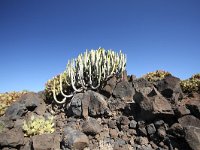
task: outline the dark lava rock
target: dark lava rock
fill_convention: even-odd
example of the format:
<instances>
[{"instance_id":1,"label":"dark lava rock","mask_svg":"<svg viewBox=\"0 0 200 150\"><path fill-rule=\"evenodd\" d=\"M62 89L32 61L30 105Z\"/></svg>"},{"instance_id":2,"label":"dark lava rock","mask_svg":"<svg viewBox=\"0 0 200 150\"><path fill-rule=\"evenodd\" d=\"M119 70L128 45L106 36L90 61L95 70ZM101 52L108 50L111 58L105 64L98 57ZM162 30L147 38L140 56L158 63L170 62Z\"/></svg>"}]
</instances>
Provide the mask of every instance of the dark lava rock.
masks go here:
<instances>
[{"instance_id":1,"label":"dark lava rock","mask_svg":"<svg viewBox=\"0 0 200 150\"><path fill-rule=\"evenodd\" d=\"M115 88L113 92L113 94L115 98L119 98L123 100L125 102L132 102L133 100L133 96L135 91L134 90L130 84L126 81L122 81L118 83Z\"/></svg>"},{"instance_id":2,"label":"dark lava rock","mask_svg":"<svg viewBox=\"0 0 200 150\"><path fill-rule=\"evenodd\" d=\"M153 123L152 123L148 125L147 126L146 128L149 135L154 134L156 131L156 129Z\"/></svg>"},{"instance_id":3,"label":"dark lava rock","mask_svg":"<svg viewBox=\"0 0 200 150\"><path fill-rule=\"evenodd\" d=\"M158 90L164 97L169 98L173 98L175 101L175 98L179 98L177 99L176 100L176 101L181 98L182 98L183 95L182 92L180 85L180 81L182 81L178 78L173 76L168 76L164 78L164 79L157 82L156 87Z\"/></svg>"},{"instance_id":4,"label":"dark lava rock","mask_svg":"<svg viewBox=\"0 0 200 150\"><path fill-rule=\"evenodd\" d=\"M111 77L113 78L108 79L108 82L107 80L105 86L101 89L100 93L103 95L104 95L109 98L111 96L116 85L116 82L117 80L115 76Z\"/></svg>"},{"instance_id":5,"label":"dark lava rock","mask_svg":"<svg viewBox=\"0 0 200 150\"><path fill-rule=\"evenodd\" d=\"M185 107L185 106L180 105L180 106L177 107L175 111L176 115L179 117L186 116L184 115L189 115L190 114L190 110Z\"/></svg>"},{"instance_id":6,"label":"dark lava rock","mask_svg":"<svg viewBox=\"0 0 200 150\"><path fill-rule=\"evenodd\" d=\"M144 95L140 92L136 92L135 96L134 94L134 99L136 103L140 106L141 112L140 117L144 119L145 120L151 120L155 118L155 116L162 115L164 118L164 116L168 117L174 115L173 109L172 108L168 100L166 100L154 87L153 89L148 95Z\"/></svg>"},{"instance_id":7,"label":"dark lava rock","mask_svg":"<svg viewBox=\"0 0 200 150\"><path fill-rule=\"evenodd\" d=\"M131 120L129 125L130 129L136 129L137 125L137 122L135 120Z\"/></svg>"},{"instance_id":8,"label":"dark lava rock","mask_svg":"<svg viewBox=\"0 0 200 150\"><path fill-rule=\"evenodd\" d=\"M93 135L93 136L101 132L101 128L100 124L96 121L97 120L93 118L89 118L88 120L84 122L82 126L82 130L85 134L89 135Z\"/></svg>"},{"instance_id":9,"label":"dark lava rock","mask_svg":"<svg viewBox=\"0 0 200 150\"><path fill-rule=\"evenodd\" d=\"M32 137L33 145L33 149L36 150L44 150L53 149L57 150L60 149L60 139L59 135L49 134L43 134L41 135L36 135Z\"/></svg>"},{"instance_id":10,"label":"dark lava rock","mask_svg":"<svg viewBox=\"0 0 200 150\"><path fill-rule=\"evenodd\" d=\"M8 108L5 113L5 117L8 117L10 119L15 120L20 118L25 115L28 111L34 111L42 102L43 104L43 99L42 99L35 93L30 93L32 92L28 93L27 93L23 95L14 103L9 107Z\"/></svg>"},{"instance_id":11,"label":"dark lava rock","mask_svg":"<svg viewBox=\"0 0 200 150\"><path fill-rule=\"evenodd\" d=\"M40 105L40 103L44 102L43 99L41 99L39 95L36 93L35 93L29 92L31 93L27 93L23 95L19 98L19 102L25 104L25 107L30 111L36 110L34 109Z\"/></svg>"},{"instance_id":12,"label":"dark lava rock","mask_svg":"<svg viewBox=\"0 0 200 150\"><path fill-rule=\"evenodd\" d=\"M179 138L179 137L183 137L181 138L185 137L185 133L184 128L180 125L182 124L176 123L174 123L169 129L167 132L170 134L175 136Z\"/></svg>"},{"instance_id":13,"label":"dark lava rock","mask_svg":"<svg viewBox=\"0 0 200 150\"><path fill-rule=\"evenodd\" d=\"M82 150L89 145L89 140L87 136L83 133L81 131L75 130L69 127L65 128L64 130L62 144L62 148L66 149L64 148L75 149Z\"/></svg>"},{"instance_id":14,"label":"dark lava rock","mask_svg":"<svg viewBox=\"0 0 200 150\"><path fill-rule=\"evenodd\" d=\"M142 95L147 95L152 91L154 86L153 85L153 84L148 81L147 80L143 78L138 78L140 79L136 79L132 81L133 85L133 86L137 92L142 93Z\"/></svg>"},{"instance_id":15,"label":"dark lava rock","mask_svg":"<svg viewBox=\"0 0 200 150\"><path fill-rule=\"evenodd\" d=\"M23 145L24 141L24 134L22 130L23 129L18 128L14 128L10 130L9 131L0 133L0 146L15 147L22 145Z\"/></svg>"},{"instance_id":16,"label":"dark lava rock","mask_svg":"<svg viewBox=\"0 0 200 150\"><path fill-rule=\"evenodd\" d=\"M191 115L186 115L188 116L184 116L178 119L179 123L183 126L182 127L192 126L200 128L200 120L197 118Z\"/></svg>"},{"instance_id":17,"label":"dark lava rock","mask_svg":"<svg viewBox=\"0 0 200 150\"><path fill-rule=\"evenodd\" d=\"M89 104L88 111L89 116L94 117L100 116L102 115L109 116L111 115L111 111L109 110L107 102L104 97L100 94L96 92L92 91L88 91L88 93L90 96L90 100Z\"/></svg>"},{"instance_id":18,"label":"dark lava rock","mask_svg":"<svg viewBox=\"0 0 200 150\"><path fill-rule=\"evenodd\" d=\"M200 119L200 99L199 99L194 98L190 99L187 101L185 105L186 105L186 107L190 110L191 114Z\"/></svg>"},{"instance_id":19,"label":"dark lava rock","mask_svg":"<svg viewBox=\"0 0 200 150\"><path fill-rule=\"evenodd\" d=\"M130 121L128 117L126 116L121 116L119 119L119 123L122 125L129 125Z\"/></svg>"},{"instance_id":20,"label":"dark lava rock","mask_svg":"<svg viewBox=\"0 0 200 150\"><path fill-rule=\"evenodd\" d=\"M185 134L186 132L186 134L185 138L190 147L194 150L200 150L200 128L192 126L187 126L186 129Z\"/></svg>"},{"instance_id":21,"label":"dark lava rock","mask_svg":"<svg viewBox=\"0 0 200 150\"><path fill-rule=\"evenodd\" d=\"M5 117L10 118L8 119L14 120L18 119L25 115L28 111L24 104L22 104L17 101L17 102L14 103L9 107L8 108L5 112Z\"/></svg>"},{"instance_id":22,"label":"dark lava rock","mask_svg":"<svg viewBox=\"0 0 200 150\"><path fill-rule=\"evenodd\" d=\"M117 124L116 121L117 120L109 120L108 123L108 127L112 129L115 129Z\"/></svg>"},{"instance_id":23,"label":"dark lava rock","mask_svg":"<svg viewBox=\"0 0 200 150\"><path fill-rule=\"evenodd\" d=\"M83 93L79 93L75 94L71 100L71 102L70 106L68 110L68 114L69 116L80 117L82 116L82 107L81 102L83 98L84 100L85 94Z\"/></svg>"}]
</instances>

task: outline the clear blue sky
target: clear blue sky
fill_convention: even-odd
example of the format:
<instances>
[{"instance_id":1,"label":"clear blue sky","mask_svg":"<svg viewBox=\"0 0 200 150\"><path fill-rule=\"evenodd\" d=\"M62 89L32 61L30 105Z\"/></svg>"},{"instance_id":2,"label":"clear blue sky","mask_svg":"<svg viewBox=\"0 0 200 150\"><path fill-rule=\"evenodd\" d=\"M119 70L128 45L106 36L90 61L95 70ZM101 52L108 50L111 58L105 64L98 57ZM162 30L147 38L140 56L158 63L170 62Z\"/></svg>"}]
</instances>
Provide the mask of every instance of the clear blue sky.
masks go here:
<instances>
[{"instance_id":1,"label":"clear blue sky","mask_svg":"<svg viewBox=\"0 0 200 150\"><path fill-rule=\"evenodd\" d=\"M74 58L80 53L85 51L85 49L96 49L100 46L106 49L121 50L128 55L127 70L129 74L134 74L139 77L149 72L159 69L163 69L182 79L188 78L193 74L200 72L200 0L0 0L0 92L11 91L15 90L17 91L25 89L33 91L38 91L44 89L44 85L46 81L64 70L68 59Z\"/></svg>"}]
</instances>

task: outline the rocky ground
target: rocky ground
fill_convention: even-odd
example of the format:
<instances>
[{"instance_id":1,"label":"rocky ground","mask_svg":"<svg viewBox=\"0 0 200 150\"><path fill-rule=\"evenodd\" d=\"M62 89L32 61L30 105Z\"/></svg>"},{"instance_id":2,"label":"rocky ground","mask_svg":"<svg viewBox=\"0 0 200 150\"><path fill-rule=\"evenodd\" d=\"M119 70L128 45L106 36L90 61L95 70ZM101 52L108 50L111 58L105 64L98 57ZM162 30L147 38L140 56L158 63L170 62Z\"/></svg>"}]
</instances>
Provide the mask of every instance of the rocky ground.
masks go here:
<instances>
[{"instance_id":1,"label":"rocky ground","mask_svg":"<svg viewBox=\"0 0 200 150\"><path fill-rule=\"evenodd\" d=\"M159 150L200 150L200 94L196 93L191 93L187 95L183 93L180 87L180 79L172 76L165 77L163 80L152 83L142 78L137 78L132 76L119 80L114 77L110 78L105 84L101 90L95 91L88 90L83 93L79 93L75 94L68 104L59 106L54 104L52 100L46 100L44 92L34 93L29 92L21 97L16 101L6 110L4 115L0 117L0 149L5 150L45 150L52 149L57 150L61 149L65 150L72 149L83 149L88 150L92 149L109 150L150 150L154 149ZM24 121L33 115L38 116L54 116L55 131L52 133L30 136L30 137L25 136L22 128Z\"/></svg>"}]
</instances>

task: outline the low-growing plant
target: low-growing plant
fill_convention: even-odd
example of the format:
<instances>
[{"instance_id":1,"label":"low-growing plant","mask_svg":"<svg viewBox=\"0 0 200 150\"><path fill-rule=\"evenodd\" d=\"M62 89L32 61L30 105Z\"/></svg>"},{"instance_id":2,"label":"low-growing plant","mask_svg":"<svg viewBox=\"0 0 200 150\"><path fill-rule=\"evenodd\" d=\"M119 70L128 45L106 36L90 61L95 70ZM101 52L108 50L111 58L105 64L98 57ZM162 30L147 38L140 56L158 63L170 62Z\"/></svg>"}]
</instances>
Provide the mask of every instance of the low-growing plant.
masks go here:
<instances>
[{"instance_id":1,"label":"low-growing plant","mask_svg":"<svg viewBox=\"0 0 200 150\"><path fill-rule=\"evenodd\" d=\"M200 73L194 75L188 79L184 80L182 80L180 84L183 92L186 93L196 92L200 93Z\"/></svg>"},{"instance_id":2,"label":"low-growing plant","mask_svg":"<svg viewBox=\"0 0 200 150\"><path fill-rule=\"evenodd\" d=\"M163 70L156 70L155 72L151 72L146 74L146 75L143 76L144 78L151 82L155 82L163 79L167 76L170 76L172 74L168 72Z\"/></svg>"},{"instance_id":3,"label":"low-growing plant","mask_svg":"<svg viewBox=\"0 0 200 150\"><path fill-rule=\"evenodd\" d=\"M126 57L121 51L118 53L111 50L106 51L105 49L101 48L98 49L84 52L84 54L80 54L76 59L69 60L67 65L66 70L62 73L56 76L52 79L47 82L46 84L46 88L45 89L47 97L53 97L56 102L61 104L66 102L66 99L71 97L75 94L74 93L89 89L96 89L100 87L102 83L103 82L113 75L122 76L126 66ZM58 97L60 96L64 98L60 100Z\"/></svg>"},{"instance_id":4,"label":"low-growing plant","mask_svg":"<svg viewBox=\"0 0 200 150\"><path fill-rule=\"evenodd\" d=\"M49 133L53 133L55 131L54 126L53 117L48 117L50 118L46 119L45 118L40 116L40 117L31 116L30 120L25 120L22 129L23 127L24 133L25 131L25 136L42 135L40 134Z\"/></svg>"},{"instance_id":5,"label":"low-growing plant","mask_svg":"<svg viewBox=\"0 0 200 150\"><path fill-rule=\"evenodd\" d=\"M5 112L8 107L19 98L24 94L28 92L26 91L17 92L13 91L13 92L0 93L0 116L2 116Z\"/></svg>"}]
</instances>

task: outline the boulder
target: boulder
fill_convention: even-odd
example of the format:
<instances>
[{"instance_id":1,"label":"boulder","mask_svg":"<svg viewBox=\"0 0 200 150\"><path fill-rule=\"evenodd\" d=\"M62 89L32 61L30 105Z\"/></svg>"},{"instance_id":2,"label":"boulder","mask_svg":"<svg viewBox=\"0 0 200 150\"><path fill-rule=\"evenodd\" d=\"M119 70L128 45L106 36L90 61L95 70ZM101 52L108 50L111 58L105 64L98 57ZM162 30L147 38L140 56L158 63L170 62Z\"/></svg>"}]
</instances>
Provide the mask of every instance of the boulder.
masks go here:
<instances>
[{"instance_id":1,"label":"boulder","mask_svg":"<svg viewBox=\"0 0 200 150\"><path fill-rule=\"evenodd\" d=\"M186 107L190 110L191 114L200 119L200 99L194 98L189 99L186 103L185 102Z\"/></svg>"},{"instance_id":2,"label":"boulder","mask_svg":"<svg viewBox=\"0 0 200 150\"><path fill-rule=\"evenodd\" d=\"M191 126L200 128L200 120L197 118L191 115L187 115L185 116L184 116L178 119L178 121L181 125L183 127Z\"/></svg>"},{"instance_id":3,"label":"boulder","mask_svg":"<svg viewBox=\"0 0 200 150\"><path fill-rule=\"evenodd\" d=\"M89 140L87 136L83 133L81 131L75 130L69 127L66 127L64 130L62 142L62 148L66 149L65 148L74 149L83 150L86 146L87 148L89 144Z\"/></svg>"},{"instance_id":4,"label":"boulder","mask_svg":"<svg viewBox=\"0 0 200 150\"><path fill-rule=\"evenodd\" d=\"M105 116L109 116L111 115L111 111L109 109L107 105L108 105L104 97L100 94L96 92L90 90L84 93L78 93L74 95L71 101L71 103L67 111L67 115L77 117L82 117L87 118L88 116L95 117L105 115Z\"/></svg>"},{"instance_id":5,"label":"boulder","mask_svg":"<svg viewBox=\"0 0 200 150\"><path fill-rule=\"evenodd\" d=\"M71 100L70 107L69 107L67 112L68 114L66 115L77 117L81 117L82 115L82 100L84 99L85 95L85 93L78 93L76 94L75 94Z\"/></svg>"},{"instance_id":6,"label":"boulder","mask_svg":"<svg viewBox=\"0 0 200 150\"><path fill-rule=\"evenodd\" d=\"M191 149L196 150L200 150L200 128L192 126L187 126L185 132L186 134L185 138L187 142L191 148Z\"/></svg>"},{"instance_id":7,"label":"boulder","mask_svg":"<svg viewBox=\"0 0 200 150\"><path fill-rule=\"evenodd\" d=\"M36 150L46 150L50 149L59 150L60 148L60 139L59 135L55 134L57 135L53 134L43 134L41 135L36 135L32 137L33 145L33 149Z\"/></svg>"},{"instance_id":8,"label":"boulder","mask_svg":"<svg viewBox=\"0 0 200 150\"><path fill-rule=\"evenodd\" d=\"M139 79L134 79L132 82L133 86L137 92L141 93L143 95L147 95L152 91L154 86L153 85L152 83L143 78L137 78Z\"/></svg>"},{"instance_id":9,"label":"boulder","mask_svg":"<svg viewBox=\"0 0 200 150\"><path fill-rule=\"evenodd\" d=\"M30 111L36 110L34 109L40 105L40 103L44 102L42 98L40 98L40 96L36 93L30 92L28 93L27 93L23 95L19 98L19 102L25 105L26 108Z\"/></svg>"},{"instance_id":10,"label":"boulder","mask_svg":"<svg viewBox=\"0 0 200 150\"><path fill-rule=\"evenodd\" d=\"M153 90L147 95L145 95L141 92L136 92L135 96L134 94L134 99L135 101L139 106L141 110L140 115L140 117L146 120L152 120L156 116L160 115L165 116L169 116L174 115L173 109L172 108L168 100L163 97L156 89L157 88L153 88Z\"/></svg>"},{"instance_id":11,"label":"boulder","mask_svg":"<svg viewBox=\"0 0 200 150\"><path fill-rule=\"evenodd\" d=\"M165 78L157 82L156 85L157 90L165 97L167 98L171 98L175 100L175 101L179 101L177 100L183 97L183 95L180 85L180 81L182 81L178 78L173 76L166 76Z\"/></svg>"},{"instance_id":12,"label":"boulder","mask_svg":"<svg viewBox=\"0 0 200 150\"><path fill-rule=\"evenodd\" d=\"M115 88L113 92L113 96L116 98L118 98L122 99L125 103L128 102L132 102L133 100L133 96L135 92L131 85L130 86L129 82L125 81L122 81L118 83Z\"/></svg>"},{"instance_id":13,"label":"boulder","mask_svg":"<svg viewBox=\"0 0 200 150\"><path fill-rule=\"evenodd\" d=\"M101 128L100 124L95 120L97 119L91 118L87 118L89 119L85 121L82 126L82 131L87 135L93 135L93 136L101 132Z\"/></svg>"},{"instance_id":14,"label":"boulder","mask_svg":"<svg viewBox=\"0 0 200 150\"><path fill-rule=\"evenodd\" d=\"M185 133L184 128L180 125L182 124L176 123L175 123L169 128L168 133L179 138L182 137L182 138L185 137Z\"/></svg>"},{"instance_id":15,"label":"boulder","mask_svg":"<svg viewBox=\"0 0 200 150\"><path fill-rule=\"evenodd\" d=\"M23 145L24 141L24 134L21 128L14 128L10 130L9 130L6 132L4 132L0 133L0 146L15 147L22 145Z\"/></svg>"},{"instance_id":16,"label":"boulder","mask_svg":"<svg viewBox=\"0 0 200 150\"><path fill-rule=\"evenodd\" d=\"M43 99L39 97L39 95L35 93L29 92L31 93L27 93L23 95L14 103L9 107L8 108L5 113L5 117L10 118L8 119L14 120L18 119L25 115L28 111L33 111L42 103L44 103Z\"/></svg>"},{"instance_id":17,"label":"boulder","mask_svg":"<svg viewBox=\"0 0 200 150\"><path fill-rule=\"evenodd\" d=\"M100 93L103 95L104 95L109 98L111 96L116 85L116 82L117 80L115 76L114 76L109 79L108 80L107 82L106 80L105 86L101 89Z\"/></svg>"},{"instance_id":18,"label":"boulder","mask_svg":"<svg viewBox=\"0 0 200 150\"><path fill-rule=\"evenodd\" d=\"M186 116L184 115L189 115L190 114L190 110L185 107L184 105L179 105L181 106L177 106L177 108L175 110L175 114L179 117Z\"/></svg>"},{"instance_id":19,"label":"boulder","mask_svg":"<svg viewBox=\"0 0 200 150\"><path fill-rule=\"evenodd\" d=\"M109 108L108 109L108 105L107 102L103 96L103 95L100 94L96 92L92 91L90 91L86 92L90 95L90 99L88 108L88 112L89 116L93 117L102 116L102 115L107 116L111 116L112 113L111 112Z\"/></svg>"},{"instance_id":20,"label":"boulder","mask_svg":"<svg viewBox=\"0 0 200 150\"><path fill-rule=\"evenodd\" d=\"M11 120L15 120L20 118L25 115L28 111L24 104L23 104L18 101L14 103L9 107L8 108L5 112L5 117L10 119Z\"/></svg>"}]
</instances>

